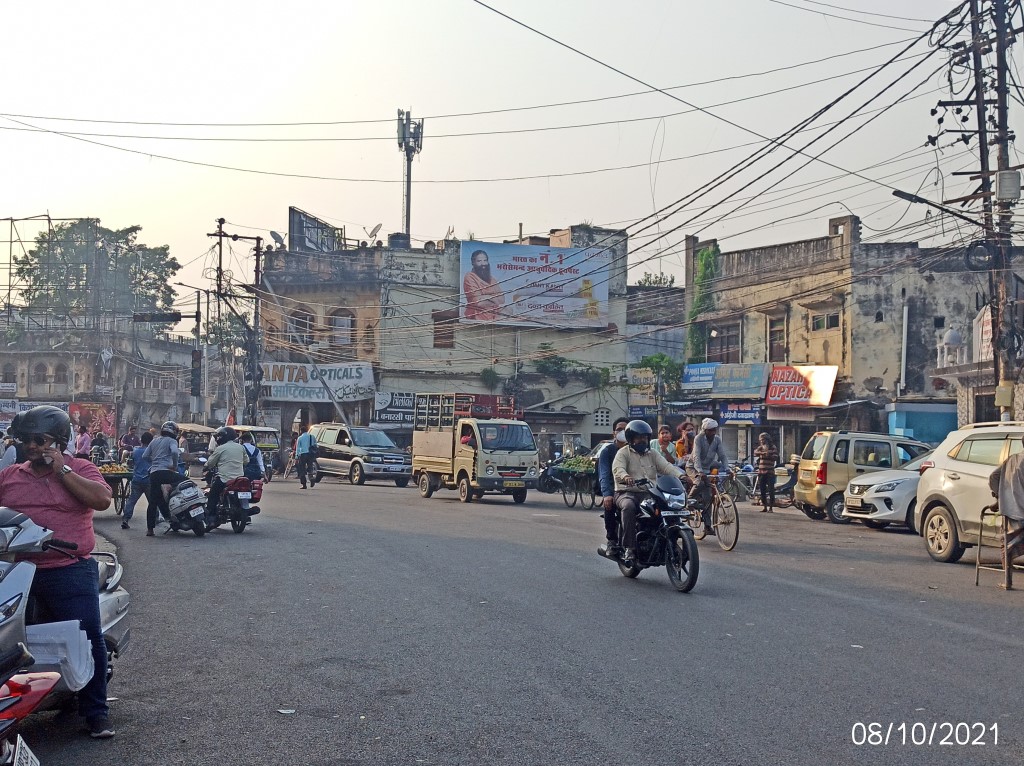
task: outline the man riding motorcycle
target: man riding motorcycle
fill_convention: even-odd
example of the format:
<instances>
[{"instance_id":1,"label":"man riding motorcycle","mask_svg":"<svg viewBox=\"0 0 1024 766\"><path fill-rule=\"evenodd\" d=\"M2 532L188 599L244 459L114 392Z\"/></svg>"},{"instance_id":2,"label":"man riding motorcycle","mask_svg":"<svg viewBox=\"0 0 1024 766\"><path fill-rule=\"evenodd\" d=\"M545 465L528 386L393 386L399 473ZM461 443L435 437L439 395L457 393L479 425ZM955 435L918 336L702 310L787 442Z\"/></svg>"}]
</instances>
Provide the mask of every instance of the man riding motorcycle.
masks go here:
<instances>
[{"instance_id":1,"label":"man riding motorcycle","mask_svg":"<svg viewBox=\"0 0 1024 766\"><path fill-rule=\"evenodd\" d=\"M721 474L727 470L729 463L722 441L718 433L719 424L711 418L705 418L701 424L701 430L693 442L692 463L696 478L688 496L700 499L705 532L709 535L715 535L710 516L710 489L708 475L716 468Z\"/></svg>"},{"instance_id":2,"label":"man riding motorcycle","mask_svg":"<svg viewBox=\"0 0 1024 766\"><path fill-rule=\"evenodd\" d=\"M636 487L637 480L645 479L654 482L658 475L670 475L683 479L686 474L659 454L650 450L650 443L654 433L651 426L641 419L628 422L625 431L626 446L616 453L611 467L615 483L615 503L621 514L622 530L622 543L626 550L622 560L627 566L636 562L636 532L639 503L645 491Z\"/></svg>"},{"instance_id":3,"label":"man riding motorcycle","mask_svg":"<svg viewBox=\"0 0 1024 766\"><path fill-rule=\"evenodd\" d=\"M243 446L237 442L237 432L229 426L217 428L213 437L217 445L206 464L206 470L214 475L209 492L206 517L208 530L224 522L217 515L217 508L222 494L227 483L244 475L244 466L248 461L248 457Z\"/></svg>"}]
</instances>

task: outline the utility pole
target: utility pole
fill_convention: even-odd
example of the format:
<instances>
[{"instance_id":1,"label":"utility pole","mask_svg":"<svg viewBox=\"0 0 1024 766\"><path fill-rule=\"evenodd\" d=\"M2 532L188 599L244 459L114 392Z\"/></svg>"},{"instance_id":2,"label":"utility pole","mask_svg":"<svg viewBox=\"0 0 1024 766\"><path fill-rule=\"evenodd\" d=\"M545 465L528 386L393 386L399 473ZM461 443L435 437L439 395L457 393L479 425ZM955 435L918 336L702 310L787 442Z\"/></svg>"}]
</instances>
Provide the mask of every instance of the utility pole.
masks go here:
<instances>
[{"instance_id":1,"label":"utility pole","mask_svg":"<svg viewBox=\"0 0 1024 766\"><path fill-rule=\"evenodd\" d=\"M420 152L422 148L424 119L413 120L410 112L398 109L397 135L399 148L404 152L406 160L404 180L405 192L403 210L405 236L411 238L411 207L412 161L414 156Z\"/></svg>"},{"instance_id":2,"label":"utility pole","mask_svg":"<svg viewBox=\"0 0 1024 766\"><path fill-rule=\"evenodd\" d=\"M217 237L218 259L216 273L216 289L215 293L217 297L217 321L219 326L221 319L220 303L223 296L223 241L224 237L229 236L224 232L223 226L226 221L223 217L216 219L217 225L217 231L213 233L208 233L207 237Z\"/></svg>"}]
</instances>

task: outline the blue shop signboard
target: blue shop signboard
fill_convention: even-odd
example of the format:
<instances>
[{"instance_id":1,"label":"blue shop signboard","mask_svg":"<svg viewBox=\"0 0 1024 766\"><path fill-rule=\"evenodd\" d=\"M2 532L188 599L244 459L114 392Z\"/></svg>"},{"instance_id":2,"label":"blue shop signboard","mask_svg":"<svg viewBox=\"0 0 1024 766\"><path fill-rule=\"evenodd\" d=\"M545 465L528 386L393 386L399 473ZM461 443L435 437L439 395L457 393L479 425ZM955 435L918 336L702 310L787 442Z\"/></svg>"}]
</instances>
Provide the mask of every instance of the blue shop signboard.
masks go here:
<instances>
[{"instance_id":1,"label":"blue shop signboard","mask_svg":"<svg viewBox=\"0 0 1024 766\"><path fill-rule=\"evenodd\" d=\"M628 406L628 417L635 419L644 419L642 418L657 416L658 412L658 408L655 406Z\"/></svg>"},{"instance_id":2,"label":"blue shop signboard","mask_svg":"<svg viewBox=\"0 0 1024 766\"><path fill-rule=\"evenodd\" d=\"M713 387L716 369L720 366L720 362L712 363L687 364L684 368L680 389L685 391L702 390L711 390Z\"/></svg>"},{"instance_id":3,"label":"blue shop signboard","mask_svg":"<svg viewBox=\"0 0 1024 766\"><path fill-rule=\"evenodd\" d=\"M710 397L714 399L763 399L772 365L766 364L722 364L715 370L714 381Z\"/></svg>"},{"instance_id":4,"label":"blue shop signboard","mask_svg":"<svg viewBox=\"0 0 1024 766\"><path fill-rule=\"evenodd\" d=\"M743 423L757 425L762 424L763 410L762 405L746 402L744 403L723 403L720 408L720 414L722 422L727 424L734 423Z\"/></svg>"}]
</instances>

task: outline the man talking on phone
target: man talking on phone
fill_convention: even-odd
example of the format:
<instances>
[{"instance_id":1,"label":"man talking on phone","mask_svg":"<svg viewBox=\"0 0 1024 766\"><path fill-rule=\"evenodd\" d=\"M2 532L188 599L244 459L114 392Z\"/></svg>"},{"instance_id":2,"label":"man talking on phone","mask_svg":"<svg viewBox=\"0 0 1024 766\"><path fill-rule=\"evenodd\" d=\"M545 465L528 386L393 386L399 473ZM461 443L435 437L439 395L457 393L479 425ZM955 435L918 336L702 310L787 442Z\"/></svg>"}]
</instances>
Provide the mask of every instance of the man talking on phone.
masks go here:
<instances>
[{"instance_id":1,"label":"man talking on phone","mask_svg":"<svg viewBox=\"0 0 1024 766\"><path fill-rule=\"evenodd\" d=\"M78 693L79 713L85 718L89 736L100 739L114 736L107 703L107 656L101 629L97 562L89 555L94 550L93 511L109 508L112 490L91 460L70 457L64 452L73 436L69 415L57 407L43 405L32 408L15 416L9 432L25 444L26 461L0 470L0 504L25 514L37 524L53 531L55 537L78 544L73 558L54 551L30 556L37 568L30 595L54 621L78 620L91 641L95 668L93 678Z\"/></svg>"}]
</instances>

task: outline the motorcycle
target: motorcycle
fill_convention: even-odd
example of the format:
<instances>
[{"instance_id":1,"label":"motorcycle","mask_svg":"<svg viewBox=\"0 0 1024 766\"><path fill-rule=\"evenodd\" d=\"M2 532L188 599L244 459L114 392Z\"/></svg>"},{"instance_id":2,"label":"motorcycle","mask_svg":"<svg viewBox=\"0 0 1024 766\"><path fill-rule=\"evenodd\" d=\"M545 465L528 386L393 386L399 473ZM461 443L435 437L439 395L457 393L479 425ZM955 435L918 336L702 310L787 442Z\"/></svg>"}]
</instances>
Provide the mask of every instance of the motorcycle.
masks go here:
<instances>
[{"instance_id":1,"label":"motorcycle","mask_svg":"<svg viewBox=\"0 0 1024 766\"><path fill-rule=\"evenodd\" d=\"M538 477L537 488L541 492L549 494L554 494L561 491L564 483L557 475L560 464L567 458L561 457L546 462L543 466Z\"/></svg>"},{"instance_id":2,"label":"motorcycle","mask_svg":"<svg viewBox=\"0 0 1024 766\"><path fill-rule=\"evenodd\" d=\"M622 574L628 578L636 578L644 568L665 565L669 579L679 592L689 592L696 584L699 571L699 553L688 521L695 513L683 485L676 476L662 475L653 483L643 478L635 484L648 494L640 501L637 522L636 562L629 566L620 555L610 554L602 547L597 550L601 556L616 561Z\"/></svg>"},{"instance_id":3,"label":"motorcycle","mask_svg":"<svg viewBox=\"0 0 1024 766\"><path fill-rule=\"evenodd\" d=\"M204 494L196 483L189 479L184 479L172 488L167 500L170 513L168 521L171 531L178 531L191 529L198 538L204 536L207 529L206 508L206 499Z\"/></svg>"},{"instance_id":4,"label":"motorcycle","mask_svg":"<svg viewBox=\"0 0 1024 766\"><path fill-rule=\"evenodd\" d=\"M23 643L19 642L16 646L0 653L0 766L23 766L40 763L19 732L22 721L38 707L60 680L60 674L55 672L21 672L35 663L35 659Z\"/></svg>"},{"instance_id":5,"label":"motorcycle","mask_svg":"<svg viewBox=\"0 0 1024 766\"><path fill-rule=\"evenodd\" d=\"M243 476L231 480L227 482L221 494L217 507L212 518L206 520L211 529L217 527L229 520L234 533L242 533L251 522L251 517L260 513L259 505L253 505L261 499L264 484L264 480L252 480ZM212 483L212 477L207 474L206 478L208 483ZM205 491L209 493L209 485Z\"/></svg>"},{"instance_id":6,"label":"motorcycle","mask_svg":"<svg viewBox=\"0 0 1024 766\"><path fill-rule=\"evenodd\" d=\"M54 539L52 531L36 524L25 515L9 508L0 507L0 636L0 647L11 647L24 642L37 658L32 671L60 673L61 677L52 688L46 707L54 707L70 701L75 691L85 685L92 676L92 651L84 632L77 629L77 622L71 625L73 635L85 641L76 658L64 653L71 644L56 644L46 632L47 626L65 626L70 623L53 623L29 595L36 568L30 561L13 562L14 556L56 550L74 559L76 544ZM99 606L101 627L107 654L107 680L113 676L114 660L126 651L130 640L130 595L120 584L124 572L115 554L94 552L90 555L97 561L99 573ZM0 702L0 722L4 717L4 708ZM67 672L70 666L75 672Z\"/></svg>"}]
</instances>

